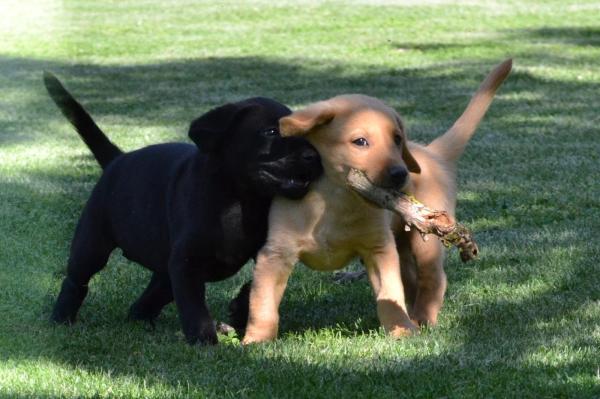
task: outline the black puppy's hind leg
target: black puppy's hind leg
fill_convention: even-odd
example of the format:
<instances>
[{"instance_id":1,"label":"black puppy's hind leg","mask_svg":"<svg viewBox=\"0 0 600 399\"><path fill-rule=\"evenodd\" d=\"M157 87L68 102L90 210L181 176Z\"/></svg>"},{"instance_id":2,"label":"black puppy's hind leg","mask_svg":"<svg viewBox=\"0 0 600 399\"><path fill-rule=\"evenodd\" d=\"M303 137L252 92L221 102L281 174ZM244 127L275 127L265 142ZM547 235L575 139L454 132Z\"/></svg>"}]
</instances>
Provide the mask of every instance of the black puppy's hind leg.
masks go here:
<instances>
[{"instance_id":1,"label":"black puppy's hind leg","mask_svg":"<svg viewBox=\"0 0 600 399\"><path fill-rule=\"evenodd\" d=\"M206 304L205 297L205 285L202 270L197 264L193 264L187 256L175 253L172 254L169 266L169 274L171 281L173 292L184 334L186 339L189 344L194 344L198 342L202 344L217 344L218 340L214 323Z\"/></svg>"},{"instance_id":2,"label":"black puppy's hind leg","mask_svg":"<svg viewBox=\"0 0 600 399\"><path fill-rule=\"evenodd\" d=\"M115 246L112 240L105 235L98 223L98 218L92 217L86 210L79 221L71 247L71 251L67 269L67 276L63 281L62 286L51 316L52 321L70 324L74 322L78 311L88 291L88 285L90 278L105 266L109 256Z\"/></svg>"},{"instance_id":3,"label":"black puppy's hind leg","mask_svg":"<svg viewBox=\"0 0 600 399\"><path fill-rule=\"evenodd\" d=\"M152 323L166 305L173 301L173 295L170 280L168 274L154 272L147 287L142 294L130 308L129 313L129 319L133 320L146 321Z\"/></svg>"},{"instance_id":4,"label":"black puppy's hind leg","mask_svg":"<svg viewBox=\"0 0 600 399\"><path fill-rule=\"evenodd\" d=\"M229 314L229 320L232 326L240 336L244 332L248 321L249 311L249 302L252 280L250 280L241 287L236 297L232 299L228 306Z\"/></svg>"}]
</instances>

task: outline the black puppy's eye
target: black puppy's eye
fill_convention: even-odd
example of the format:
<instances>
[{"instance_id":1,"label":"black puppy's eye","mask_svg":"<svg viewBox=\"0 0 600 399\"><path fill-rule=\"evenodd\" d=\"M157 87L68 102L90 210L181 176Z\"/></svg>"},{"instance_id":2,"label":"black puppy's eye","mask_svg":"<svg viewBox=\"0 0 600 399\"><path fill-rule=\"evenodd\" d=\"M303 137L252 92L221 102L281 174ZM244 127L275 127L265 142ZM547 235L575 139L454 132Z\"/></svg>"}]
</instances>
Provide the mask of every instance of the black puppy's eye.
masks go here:
<instances>
[{"instance_id":1,"label":"black puppy's eye","mask_svg":"<svg viewBox=\"0 0 600 399\"><path fill-rule=\"evenodd\" d=\"M402 137L399 135L395 135L394 138L394 143L398 146L400 146L402 143Z\"/></svg>"},{"instance_id":2,"label":"black puppy's eye","mask_svg":"<svg viewBox=\"0 0 600 399\"><path fill-rule=\"evenodd\" d=\"M261 134L267 137L270 137L279 135L279 132L277 128L269 128L267 129L262 131Z\"/></svg>"},{"instance_id":3,"label":"black puppy's eye","mask_svg":"<svg viewBox=\"0 0 600 399\"><path fill-rule=\"evenodd\" d=\"M368 141L365 138L361 137L352 141L353 144L360 147L368 147L369 145Z\"/></svg>"}]
</instances>

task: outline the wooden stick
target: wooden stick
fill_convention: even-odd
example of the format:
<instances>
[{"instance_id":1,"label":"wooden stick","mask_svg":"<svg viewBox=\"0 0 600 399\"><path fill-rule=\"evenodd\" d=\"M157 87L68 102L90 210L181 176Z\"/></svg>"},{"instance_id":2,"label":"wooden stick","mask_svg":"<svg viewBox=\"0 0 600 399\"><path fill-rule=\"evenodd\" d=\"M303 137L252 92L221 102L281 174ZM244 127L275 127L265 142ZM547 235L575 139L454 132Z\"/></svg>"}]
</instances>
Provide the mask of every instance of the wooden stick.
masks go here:
<instances>
[{"instance_id":1,"label":"wooden stick","mask_svg":"<svg viewBox=\"0 0 600 399\"><path fill-rule=\"evenodd\" d=\"M445 247L457 246L461 260L465 262L476 258L479 251L469 229L458 223L445 211L435 210L428 208L410 195L396 190L380 188L372 183L363 171L351 169L347 177L347 184L364 198L379 207L398 213L406 223L405 230L409 232L412 226L421 233L424 240L428 239L427 234L437 235Z\"/></svg>"}]
</instances>

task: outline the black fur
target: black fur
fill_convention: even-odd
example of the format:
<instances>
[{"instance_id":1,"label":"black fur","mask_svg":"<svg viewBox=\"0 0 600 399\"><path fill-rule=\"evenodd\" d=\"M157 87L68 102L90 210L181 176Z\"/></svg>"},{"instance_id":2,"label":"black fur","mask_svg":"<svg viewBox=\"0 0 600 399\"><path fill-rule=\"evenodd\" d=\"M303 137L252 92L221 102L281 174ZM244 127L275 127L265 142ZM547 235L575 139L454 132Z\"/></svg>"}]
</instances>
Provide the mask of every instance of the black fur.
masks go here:
<instances>
[{"instance_id":1,"label":"black fur","mask_svg":"<svg viewBox=\"0 0 600 399\"><path fill-rule=\"evenodd\" d=\"M58 79L48 72L44 72L44 83L51 97L58 106L65 117L70 121L82 138L102 168L105 169L109 162L118 156L122 154L122 151L110 141L99 128L87 112L66 90L58 80Z\"/></svg>"},{"instance_id":2,"label":"black fur","mask_svg":"<svg viewBox=\"0 0 600 399\"><path fill-rule=\"evenodd\" d=\"M249 303L252 280L250 280L243 285L234 299L231 300L228 307L229 313L229 320L230 324L235 330L241 336L245 330L248 321L249 313Z\"/></svg>"},{"instance_id":3,"label":"black fur","mask_svg":"<svg viewBox=\"0 0 600 399\"><path fill-rule=\"evenodd\" d=\"M51 317L55 322L72 323L87 293L87 285L92 276L103 268L112 250L119 246L125 256L154 272L149 284L138 300L131 306L129 314L131 319L153 321L165 305L175 299L185 337L189 343L217 343L214 324L205 302L205 282L219 281L236 273L260 248L266 240L268 211L274 194L299 199L307 193L309 183L321 175L322 169L318 153L306 140L299 138L281 138L277 129L279 119L291 112L287 107L270 99L254 98L216 108L197 119L190 126L189 135L196 145L176 143L154 145L124 154L107 139L81 105L77 103L52 74L44 73L44 81L51 97L82 137L104 170L82 213L73 239L67 273Z\"/></svg>"}]
</instances>

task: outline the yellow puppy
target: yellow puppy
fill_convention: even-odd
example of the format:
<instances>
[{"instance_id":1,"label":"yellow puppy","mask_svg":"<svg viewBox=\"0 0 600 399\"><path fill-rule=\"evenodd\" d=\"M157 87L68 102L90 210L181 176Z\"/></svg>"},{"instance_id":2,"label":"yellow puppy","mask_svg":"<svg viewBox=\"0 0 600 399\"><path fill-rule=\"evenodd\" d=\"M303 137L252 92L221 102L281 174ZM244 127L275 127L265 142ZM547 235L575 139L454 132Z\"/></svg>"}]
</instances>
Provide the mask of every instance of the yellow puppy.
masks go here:
<instances>
[{"instance_id":1,"label":"yellow puppy","mask_svg":"<svg viewBox=\"0 0 600 399\"><path fill-rule=\"evenodd\" d=\"M283 136L303 135L315 146L321 155L324 171L323 177L314 184L309 194L298 202L276 197L271 207L267 242L258 254L250 297L249 315L244 344L275 339L278 331L278 308L289 276L298 259L314 270L332 271L346 266L353 258L360 257L363 261L376 297L378 317L386 332L395 337L410 334L416 327L406 309L402 279L409 283L406 291L413 306L413 318L420 322L435 322L445 288L445 276L441 267L443 249L435 239L423 244L410 234L403 238L402 222L389 211L374 207L349 188L344 181L351 167L364 171L372 182L384 188L388 187L411 192L428 206L453 211L455 194L452 156L438 160L439 154L460 154L464 145L452 149L453 141L444 138L470 136L469 129L474 130L489 105L494 92L511 68L509 63L503 78L497 70L487 80L497 81L495 86L478 93L463 116L450 131L427 147L408 143L402 122L396 112L377 99L361 95L344 95L313 104L280 120L280 131ZM401 279L399 253L407 264L407 278ZM424 159L426 180L418 180L421 170L419 159ZM396 238L400 238L400 248L396 250ZM506 62L497 69L506 69ZM433 194L428 196L429 183ZM392 226L397 227L395 239ZM419 265L418 278L415 269Z\"/></svg>"},{"instance_id":2,"label":"yellow puppy","mask_svg":"<svg viewBox=\"0 0 600 399\"><path fill-rule=\"evenodd\" d=\"M298 202L277 197L271 207L267 242L258 254L250 298L249 319L243 343L259 342L276 338L278 330L278 308L290 273L297 260L316 270L335 270L343 267L356 256L363 259L376 296L378 316L385 330L394 336L406 335L416 328L408 316L400 274L399 261L391 225L393 218L391 212L370 205L344 183L350 167L363 170L374 183L382 187L404 188L408 183L409 172L419 173L419 166L408 149L405 132L399 117L393 110L377 99L360 95L344 95L311 105L280 120L280 131L283 136L303 135L317 148L321 156L324 169L324 176L315 183L308 195Z\"/></svg>"}]
</instances>

